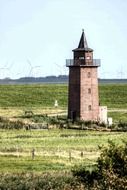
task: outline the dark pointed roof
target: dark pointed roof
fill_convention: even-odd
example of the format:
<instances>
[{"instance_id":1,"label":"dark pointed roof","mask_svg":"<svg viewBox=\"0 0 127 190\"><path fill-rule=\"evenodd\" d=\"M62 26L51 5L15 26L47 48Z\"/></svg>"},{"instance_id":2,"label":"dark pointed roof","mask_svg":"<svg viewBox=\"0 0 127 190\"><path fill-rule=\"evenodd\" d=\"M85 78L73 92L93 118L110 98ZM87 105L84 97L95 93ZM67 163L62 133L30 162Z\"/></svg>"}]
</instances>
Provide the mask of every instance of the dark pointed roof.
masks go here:
<instances>
[{"instance_id":1,"label":"dark pointed roof","mask_svg":"<svg viewBox=\"0 0 127 190\"><path fill-rule=\"evenodd\" d=\"M82 30L82 34L79 42L78 48L77 48L72 51L94 51L92 49L88 47L87 41L85 35L84 30Z\"/></svg>"},{"instance_id":2,"label":"dark pointed roof","mask_svg":"<svg viewBox=\"0 0 127 190\"><path fill-rule=\"evenodd\" d=\"M82 33L78 47L79 48L87 48L88 50L88 46L86 38L84 33L84 29L82 32Z\"/></svg>"}]
</instances>

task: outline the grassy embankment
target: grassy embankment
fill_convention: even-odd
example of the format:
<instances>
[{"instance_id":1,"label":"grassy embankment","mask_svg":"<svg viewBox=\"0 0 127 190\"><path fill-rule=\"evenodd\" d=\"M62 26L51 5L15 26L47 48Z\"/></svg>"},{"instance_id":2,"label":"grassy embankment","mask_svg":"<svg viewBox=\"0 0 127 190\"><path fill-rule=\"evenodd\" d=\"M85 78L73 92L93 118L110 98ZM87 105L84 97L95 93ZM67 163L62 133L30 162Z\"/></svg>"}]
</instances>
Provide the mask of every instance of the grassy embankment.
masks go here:
<instances>
[{"instance_id":1,"label":"grassy embankment","mask_svg":"<svg viewBox=\"0 0 127 190\"><path fill-rule=\"evenodd\" d=\"M44 85L1 85L0 88L0 115L7 116L16 116L21 115L23 114L25 110L31 110L35 113L37 114L50 113L66 113L67 111L67 99L68 89L67 85L63 84L46 84ZM127 84L110 84L106 85L106 84L102 85L102 83L99 87L100 103L102 105L107 105L109 110L111 110L112 108L112 112L109 112L109 116L113 117L113 119L118 121L119 120L127 121L127 112L122 109L127 109ZM54 100L58 100L59 107L56 109L54 109ZM120 112L115 112L118 111Z\"/></svg>"},{"instance_id":2,"label":"grassy embankment","mask_svg":"<svg viewBox=\"0 0 127 190\"><path fill-rule=\"evenodd\" d=\"M123 122L127 122L127 84L108 84L110 85L105 84L104 85L100 85L99 87L100 101L101 105L107 105L108 109L108 116L111 117L112 117L114 122L122 121Z\"/></svg>"}]
</instances>

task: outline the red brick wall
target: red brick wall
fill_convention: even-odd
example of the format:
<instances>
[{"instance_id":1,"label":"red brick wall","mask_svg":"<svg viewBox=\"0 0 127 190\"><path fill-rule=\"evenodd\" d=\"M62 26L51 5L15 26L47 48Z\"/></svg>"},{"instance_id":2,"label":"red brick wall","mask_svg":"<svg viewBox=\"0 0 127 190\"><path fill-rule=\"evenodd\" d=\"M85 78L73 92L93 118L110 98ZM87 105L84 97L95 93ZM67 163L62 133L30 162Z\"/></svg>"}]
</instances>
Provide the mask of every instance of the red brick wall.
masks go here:
<instances>
[{"instance_id":1,"label":"red brick wall","mask_svg":"<svg viewBox=\"0 0 127 190\"><path fill-rule=\"evenodd\" d=\"M99 115L99 106L98 89L98 82L97 71L97 67L80 67L81 71L80 72L80 118L84 120L97 120ZM91 110L89 110L89 106L91 106ZM92 92L89 92L90 91Z\"/></svg>"},{"instance_id":2,"label":"red brick wall","mask_svg":"<svg viewBox=\"0 0 127 190\"><path fill-rule=\"evenodd\" d=\"M97 120L99 116L99 107L98 88L98 82L97 71L97 67L84 67L79 66L75 67L70 67L69 70L69 90L68 109L68 117L71 118L72 116L72 112L74 112L76 113L76 117L81 119L84 120ZM91 110L88 109L90 109L89 107L91 106Z\"/></svg>"},{"instance_id":3,"label":"red brick wall","mask_svg":"<svg viewBox=\"0 0 127 190\"><path fill-rule=\"evenodd\" d=\"M76 117L80 117L80 67L70 67L69 70L69 92L68 107L68 117L71 118L72 116L72 112L76 112L75 115L76 113Z\"/></svg>"}]
</instances>

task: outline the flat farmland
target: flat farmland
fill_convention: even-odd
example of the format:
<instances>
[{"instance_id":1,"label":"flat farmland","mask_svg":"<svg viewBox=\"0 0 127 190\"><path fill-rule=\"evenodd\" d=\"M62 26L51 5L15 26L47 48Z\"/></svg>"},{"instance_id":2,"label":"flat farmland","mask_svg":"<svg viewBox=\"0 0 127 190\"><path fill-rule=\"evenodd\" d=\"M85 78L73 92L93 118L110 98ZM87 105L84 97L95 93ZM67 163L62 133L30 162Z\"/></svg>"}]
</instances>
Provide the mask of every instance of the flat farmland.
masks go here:
<instances>
[{"instance_id":1,"label":"flat farmland","mask_svg":"<svg viewBox=\"0 0 127 190\"><path fill-rule=\"evenodd\" d=\"M61 130L51 128L53 129L37 130L28 130L22 129L18 130L12 129L0 129L0 171L3 172L19 173L26 172L41 172L66 171L70 171L73 166L79 164L85 164L86 167L93 167L96 163L96 161L100 153L99 146L107 145L109 140L112 140L119 144L121 144L123 140L127 140L127 133L121 132L109 132L89 131L75 130L65 129ZM0 116L8 118L10 120L17 120L22 118L22 116L25 117L25 111L32 111L35 116L38 115L48 114L48 115L67 114L67 106L68 86L64 84L39 84L35 85L0 85ZM107 84L99 86L100 105L107 105L109 110L109 116L112 116L115 121L123 120L125 123L127 120L127 84ZM56 109L54 106L55 99L58 101L58 106ZM32 154L34 149L34 159Z\"/></svg>"},{"instance_id":2,"label":"flat farmland","mask_svg":"<svg viewBox=\"0 0 127 190\"><path fill-rule=\"evenodd\" d=\"M21 173L22 172L42 172L67 171L69 172L74 165L84 164L87 167L93 167L96 163L96 161L100 153L99 146L107 145L109 140L112 140L117 143L121 144L123 139L125 140L127 137L127 133L107 132L102 132L74 130L65 129L61 130L57 129L52 129L50 130L27 130L29 131L21 130L0 130L0 171L3 172ZM32 152L34 148L34 158Z\"/></svg>"}]
</instances>

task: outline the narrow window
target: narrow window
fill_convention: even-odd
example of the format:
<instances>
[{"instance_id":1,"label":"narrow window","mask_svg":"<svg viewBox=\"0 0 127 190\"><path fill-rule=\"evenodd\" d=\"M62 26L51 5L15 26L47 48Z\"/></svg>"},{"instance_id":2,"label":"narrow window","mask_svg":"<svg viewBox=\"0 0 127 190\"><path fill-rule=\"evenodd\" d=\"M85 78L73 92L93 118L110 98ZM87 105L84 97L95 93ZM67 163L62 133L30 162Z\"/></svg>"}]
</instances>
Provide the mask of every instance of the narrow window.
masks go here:
<instances>
[{"instance_id":1,"label":"narrow window","mask_svg":"<svg viewBox=\"0 0 127 190\"><path fill-rule=\"evenodd\" d=\"M92 58L89 56L87 56L86 59L89 60Z\"/></svg>"},{"instance_id":2,"label":"narrow window","mask_svg":"<svg viewBox=\"0 0 127 190\"><path fill-rule=\"evenodd\" d=\"M79 57L80 60L84 60L84 57Z\"/></svg>"},{"instance_id":3,"label":"narrow window","mask_svg":"<svg viewBox=\"0 0 127 190\"><path fill-rule=\"evenodd\" d=\"M87 75L88 75L88 79L89 78L91 77L91 73L89 71Z\"/></svg>"},{"instance_id":4,"label":"narrow window","mask_svg":"<svg viewBox=\"0 0 127 190\"><path fill-rule=\"evenodd\" d=\"M92 108L90 104L88 107L89 112L90 111L91 111Z\"/></svg>"},{"instance_id":5,"label":"narrow window","mask_svg":"<svg viewBox=\"0 0 127 190\"><path fill-rule=\"evenodd\" d=\"M91 88L88 88L88 94L91 94Z\"/></svg>"}]
</instances>

